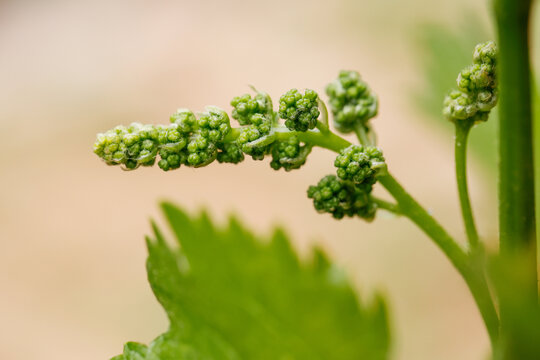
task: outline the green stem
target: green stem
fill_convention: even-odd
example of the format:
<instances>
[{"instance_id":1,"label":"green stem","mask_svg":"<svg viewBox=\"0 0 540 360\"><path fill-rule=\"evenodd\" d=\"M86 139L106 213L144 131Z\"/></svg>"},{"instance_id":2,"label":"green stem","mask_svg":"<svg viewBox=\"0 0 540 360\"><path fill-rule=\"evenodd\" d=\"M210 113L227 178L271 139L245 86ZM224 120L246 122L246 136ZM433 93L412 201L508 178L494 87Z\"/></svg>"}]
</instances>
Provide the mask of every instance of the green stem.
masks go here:
<instances>
[{"instance_id":1,"label":"green stem","mask_svg":"<svg viewBox=\"0 0 540 360\"><path fill-rule=\"evenodd\" d=\"M301 142L328 149L332 151L337 152L351 145L350 142L331 132L323 133L317 130L311 130L304 132L297 132L288 130L286 127L281 126L273 128L278 140L285 140L292 136L297 136Z\"/></svg>"},{"instance_id":2,"label":"green stem","mask_svg":"<svg viewBox=\"0 0 540 360\"><path fill-rule=\"evenodd\" d=\"M281 125L273 128L271 136L275 136L275 139L280 140L286 140L295 135L301 141L307 144L327 149L337 153L343 149L351 145L351 143L330 131L324 133L316 129L303 132L292 131ZM235 142L241 132L241 128L232 128L225 138L223 142Z\"/></svg>"},{"instance_id":3,"label":"green stem","mask_svg":"<svg viewBox=\"0 0 540 360\"><path fill-rule=\"evenodd\" d=\"M321 110L321 119L317 121L316 127L322 132L327 134L330 130L329 131L328 115L328 111L326 106L324 102L319 98L317 100L319 107Z\"/></svg>"},{"instance_id":4,"label":"green stem","mask_svg":"<svg viewBox=\"0 0 540 360\"><path fill-rule=\"evenodd\" d=\"M499 114L499 211L500 254L503 258L512 259L518 255L527 275L522 278L523 284L516 284L512 290L516 292L515 296L536 303L538 299L538 274L536 252L536 239L533 150L530 59L529 44L529 23L531 0L494 0L494 7L497 29L499 52L498 64L500 93ZM519 339L521 335L512 331L515 323L516 309L504 297L500 297L501 332L504 338L503 357L510 359L518 358L520 352ZM514 269L504 269L509 272Z\"/></svg>"},{"instance_id":5,"label":"green stem","mask_svg":"<svg viewBox=\"0 0 540 360\"><path fill-rule=\"evenodd\" d=\"M407 217L435 242L462 276L470 290L479 309L491 341L492 349L495 349L498 340L499 330L499 320L487 283L483 266L478 260L476 256L468 256L464 251L437 221L417 202L408 193L397 181L392 175L389 174L379 177L379 181L394 198L396 201L401 214ZM362 132L360 127L357 127L357 135L360 143L364 145L369 144L365 131Z\"/></svg>"},{"instance_id":6,"label":"green stem","mask_svg":"<svg viewBox=\"0 0 540 360\"><path fill-rule=\"evenodd\" d=\"M538 91L538 84L533 82L533 108L533 118L534 142L533 140L534 148L535 172L535 190L536 224L536 229L540 228L540 94ZM540 258L540 231L536 232L537 262ZM540 267L537 268L537 276L540 280ZM537 292L540 298L540 285Z\"/></svg>"},{"instance_id":7,"label":"green stem","mask_svg":"<svg viewBox=\"0 0 540 360\"><path fill-rule=\"evenodd\" d=\"M398 205L394 203L389 202L379 198L372 196L371 198L372 202L376 204L379 209L383 209L392 213L396 215L402 215L402 213Z\"/></svg>"},{"instance_id":8,"label":"green stem","mask_svg":"<svg viewBox=\"0 0 540 360\"><path fill-rule=\"evenodd\" d=\"M418 204L391 175L386 175L379 178L380 183L387 189L397 202L399 213L407 217L423 230L439 247L463 277L470 290L483 318L491 340L494 345L498 336L498 319L485 278L483 269L478 266L478 262L464 252L438 222L429 215L427 211ZM332 132L322 133L316 129L304 132L289 131L286 127L280 126L273 129L276 139L284 140L292 136L298 136L301 141L337 152L351 145L351 143ZM239 135L239 130L233 129L225 141L233 141ZM383 204L382 208L397 209L395 204Z\"/></svg>"},{"instance_id":9,"label":"green stem","mask_svg":"<svg viewBox=\"0 0 540 360\"><path fill-rule=\"evenodd\" d=\"M476 227L473 215L468 191L467 174L467 145L468 135L473 125L470 121L466 121L462 122L456 122L455 153L455 163L458 191L462 214L465 227L470 248L474 249L478 248L479 242L479 236Z\"/></svg>"},{"instance_id":10,"label":"green stem","mask_svg":"<svg viewBox=\"0 0 540 360\"><path fill-rule=\"evenodd\" d=\"M494 345L498 336L498 319L484 275L483 269L478 266L476 260L467 256L464 250L460 248L454 240L428 212L415 201L391 175L386 175L379 178L379 182L387 189L397 202L399 213L407 217L423 230L439 247L463 277L470 290L483 318L491 340ZM284 127L278 127L274 129L278 139L285 139L293 135L298 136L301 141L337 152L351 145L351 143L332 132L323 134L319 131L313 130L305 132L292 132ZM396 209L395 204L390 204L387 208Z\"/></svg>"},{"instance_id":11,"label":"green stem","mask_svg":"<svg viewBox=\"0 0 540 360\"><path fill-rule=\"evenodd\" d=\"M458 271L462 275L472 294L478 307L487 329L493 346L497 343L499 322L487 284L483 271L463 250L434 218L430 216L424 208L416 202L392 176L389 174L379 178L379 182L387 189L397 202L402 214L407 217L432 239L443 252Z\"/></svg>"},{"instance_id":12,"label":"green stem","mask_svg":"<svg viewBox=\"0 0 540 360\"><path fill-rule=\"evenodd\" d=\"M494 5L497 26L499 53L498 63L500 91L499 114L499 162L500 166L499 197L500 248L502 255L510 255L516 252L524 251L533 253L535 240L535 217L532 130L532 111L531 100L529 38L529 17L531 0L495 0ZM531 262L531 271L536 272L536 262Z\"/></svg>"},{"instance_id":13,"label":"green stem","mask_svg":"<svg viewBox=\"0 0 540 360\"><path fill-rule=\"evenodd\" d=\"M366 129L364 125L360 123L359 123L355 126L355 130L354 128L357 137L360 143L361 144L365 146L370 145L371 142L370 141L367 135Z\"/></svg>"}]
</instances>

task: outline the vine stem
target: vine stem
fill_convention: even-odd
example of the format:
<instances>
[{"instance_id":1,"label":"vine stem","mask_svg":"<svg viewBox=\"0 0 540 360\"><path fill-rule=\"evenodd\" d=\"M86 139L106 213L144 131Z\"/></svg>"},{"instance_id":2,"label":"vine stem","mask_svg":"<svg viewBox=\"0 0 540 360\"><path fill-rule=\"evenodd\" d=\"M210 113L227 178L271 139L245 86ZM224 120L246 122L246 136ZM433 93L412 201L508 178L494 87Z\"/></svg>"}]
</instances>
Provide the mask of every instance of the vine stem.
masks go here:
<instances>
[{"instance_id":1,"label":"vine stem","mask_svg":"<svg viewBox=\"0 0 540 360\"><path fill-rule=\"evenodd\" d=\"M391 174L387 174L378 178L379 183L391 194L396 201L401 213L407 217L423 231L440 248L464 279L477 305L489 335L492 349L495 352L499 334L499 320L487 282L481 258L473 254L475 256L468 256L465 252L437 221L408 193ZM370 145L365 133L357 131L357 135L359 142L363 145ZM463 151L465 155L466 147ZM466 161L463 165L466 167Z\"/></svg>"},{"instance_id":2,"label":"vine stem","mask_svg":"<svg viewBox=\"0 0 540 360\"><path fill-rule=\"evenodd\" d=\"M513 296L532 303L538 303L538 277L536 243L535 204L533 150L531 88L531 70L529 44L529 25L532 0L494 0L493 5L496 21L499 52L498 65L498 76L500 88L499 117L499 215L500 251L502 259L511 259L517 256L526 269L520 284L513 284ZM515 322L516 310L504 296L500 296L501 333L504 339L500 356L505 359L513 359L519 357L521 349L519 340L520 334L515 332L512 326ZM515 269L509 268L504 270L509 272Z\"/></svg>"},{"instance_id":3,"label":"vine stem","mask_svg":"<svg viewBox=\"0 0 540 360\"><path fill-rule=\"evenodd\" d=\"M376 197L372 196L372 202L376 204L379 209L382 209L392 213L396 215L402 215L402 213L398 205L384 200Z\"/></svg>"},{"instance_id":4,"label":"vine stem","mask_svg":"<svg viewBox=\"0 0 540 360\"><path fill-rule=\"evenodd\" d=\"M466 121L462 122L456 122L455 151L455 166L458 191L462 215L469 244L471 250L477 249L479 245L479 237L475 223L468 191L467 172L467 143L469 132L473 125L470 121Z\"/></svg>"},{"instance_id":5,"label":"vine stem","mask_svg":"<svg viewBox=\"0 0 540 360\"><path fill-rule=\"evenodd\" d=\"M365 146L370 145L370 141L367 135L366 129L364 125L361 123L360 123L356 125L354 129L356 135L359 140L360 143Z\"/></svg>"},{"instance_id":6,"label":"vine stem","mask_svg":"<svg viewBox=\"0 0 540 360\"><path fill-rule=\"evenodd\" d=\"M534 147L535 171L535 192L536 228L540 230L540 181L537 180L540 179L540 95L537 83L533 83L533 94L535 101L533 101L533 123L534 139L533 143ZM540 261L540 231L537 231L536 236L537 261ZM540 265L537 268L537 276L540 281ZM539 282L538 291L538 295L540 299L540 284Z\"/></svg>"},{"instance_id":7,"label":"vine stem","mask_svg":"<svg viewBox=\"0 0 540 360\"><path fill-rule=\"evenodd\" d=\"M329 131L328 118L328 111L325 103L319 98L317 98L317 102L321 111L321 119L317 121L316 127L322 132L327 134L330 130Z\"/></svg>"},{"instance_id":8,"label":"vine stem","mask_svg":"<svg viewBox=\"0 0 540 360\"><path fill-rule=\"evenodd\" d=\"M402 187L392 175L388 174L378 178L380 182L397 202L399 213L407 217L435 242L462 276L470 290L482 316L491 341L492 347L496 345L499 332L499 321L487 283L482 265L476 257L468 256L465 252L436 220ZM285 138L294 134L302 141L337 152L351 145L350 142L331 132L323 134L315 130L304 132L291 132L284 128L276 128L277 138Z\"/></svg>"},{"instance_id":9,"label":"vine stem","mask_svg":"<svg viewBox=\"0 0 540 360\"><path fill-rule=\"evenodd\" d=\"M484 274L483 270L475 260L467 255L464 251L434 218L419 204L408 193L396 180L392 175L388 174L379 178L379 182L387 189L397 202L400 210L403 215L407 217L435 242L462 276L470 290L478 307L488 332L491 342L493 348L497 342L499 329L499 321Z\"/></svg>"},{"instance_id":10,"label":"vine stem","mask_svg":"<svg viewBox=\"0 0 540 360\"><path fill-rule=\"evenodd\" d=\"M379 182L392 196L398 204L393 204L380 200L381 207L400 214L408 218L430 237L443 252L462 276L470 290L478 307L487 329L493 346L495 346L498 336L499 322L487 284L481 262L478 261L478 257L468 256L465 252L446 231L391 175L387 174L378 178ZM327 149L337 153L352 145L349 141L330 131L324 133L316 129L301 132L291 131L284 126L278 126L272 129L271 137L278 140L286 140L292 136L296 136L302 142ZM233 141L240 135L240 130L234 127L226 137L224 141Z\"/></svg>"},{"instance_id":11,"label":"vine stem","mask_svg":"<svg viewBox=\"0 0 540 360\"><path fill-rule=\"evenodd\" d=\"M498 37L499 55L498 63L500 90L499 113L499 162L500 166L499 201L500 251L503 256L510 256L518 252L535 253L535 219L532 128L532 110L531 99L529 39L529 19L531 0L495 0L494 6ZM536 260L530 258L530 271L535 273L535 284L529 285L536 287Z\"/></svg>"}]
</instances>

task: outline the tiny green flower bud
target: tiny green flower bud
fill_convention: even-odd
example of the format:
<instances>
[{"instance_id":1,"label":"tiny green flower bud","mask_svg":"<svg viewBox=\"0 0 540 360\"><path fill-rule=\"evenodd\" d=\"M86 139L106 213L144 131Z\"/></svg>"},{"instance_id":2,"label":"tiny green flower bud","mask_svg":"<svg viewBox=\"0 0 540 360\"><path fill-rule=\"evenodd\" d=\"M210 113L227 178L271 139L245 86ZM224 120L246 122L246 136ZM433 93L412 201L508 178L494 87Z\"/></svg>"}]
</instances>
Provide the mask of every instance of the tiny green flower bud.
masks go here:
<instances>
[{"instance_id":1,"label":"tiny green flower bud","mask_svg":"<svg viewBox=\"0 0 540 360\"><path fill-rule=\"evenodd\" d=\"M295 131L300 131L304 132L315 127L320 113L317 100L318 96L316 92L307 88L303 96L297 89L292 89L280 97L279 117L286 120L285 123L288 129Z\"/></svg>"},{"instance_id":2,"label":"tiny green flower bud","mask_svg":"<svg viewBox=\"0 0 540 360\"><path fill-rule=\"evenodd\" d=\"M375 147L365 147L358 145L352 145L341 151L339 155L336 158L334 164L337 169L337 174L340 179L353 181L354 183L359 184L365 183L371 185L376 182L376 177L386 172L386 163L381 151Z\"/></svg>"},{"instance_id":3,"label":"tiny green flower bud","mask_svg":"<svg viewBox=\"0 0 540 360\"><path fill-rule=\"evenodd\" d=\"M299 169L302 165L304 165L312 147L308 145L301 145L298 137L293 136L284 141L277 141L273 143L271 152L272 158L270 165L274 170L278 170L282 168L288 171L295 169Z\"/></svg>"},{"instance_id":4,"label":"tiny green flower bud","mask_svg":"<svg viewBox=\"0 0 540 360\"><path fill-rule=\"evenodd\" d=\"M469 121L475 124L481 122L486 121L492 108L496 105L498 99L496 75L496 60L497 48L493 42L487 42L476 46L473 57L473 64L462 70L458 76L457 81L458 90L451 91L445 98L443 105L443 114L446 118L455 123L463 121Z\"/></svg>"},{"instance_id":5,"label":"tiny green flower bud","mask_svg":"<svg viewBox=\"0 0 540 360\"><path fill-rule=\"evenodd\" d=\"M259 92L253 98L248 94L236 97L231 100L231 105L233 106L232 117L238 121L242 125L246 125L255 124L254 117L258 115L263 117L271 115L273 111L272 108L272 102L270 98L267 94Z\"/></svg>"},{"instance_id":6,"label":"tiny green flower bud","mask_svg":"<svg viewBox=\"0 0 540 360\"><path fill-rule=\"evenodd\" d=\"M313 203L316 210L321 213L330 213L335 219L340 219L346 216L350 217L357 216L369 221L374 219L377 208L376 204L372 202L370 196L371 186L360 186L348 181L344 181L333 175L327 175L321 179L317 185L309 187L307 193L309 198L313 199Z\"/></svg>"},{"instance_id":7,"label":"tiny green flower bud","mask_svg":"<svg viewBox=\"0 0 540 360\"><path fill-rule=\"evenodd\" d=\"M326 92L329 97L329 103L334 119L334 125L340 132L347 133L352 132L360 124L366 126L368 121L378 114L378 101L376 95L372 93L366 83L362 81L359 73L355 71L341 71L337 79L327 85Z\"/></svg>"}]
</instances>

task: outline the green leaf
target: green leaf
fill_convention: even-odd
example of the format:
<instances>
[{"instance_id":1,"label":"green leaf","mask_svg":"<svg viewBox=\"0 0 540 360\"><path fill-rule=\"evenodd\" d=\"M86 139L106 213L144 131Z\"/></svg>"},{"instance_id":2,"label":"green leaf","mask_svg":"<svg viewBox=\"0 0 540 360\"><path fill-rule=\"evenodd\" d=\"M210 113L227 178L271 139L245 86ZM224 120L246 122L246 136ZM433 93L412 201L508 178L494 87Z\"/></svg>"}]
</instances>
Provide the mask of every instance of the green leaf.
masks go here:
<instances>
[{"instance_id":1,"label":"green leaf","mask_svg":"<svg viewBox=\"0 0 540 360\"><path fill-rule=\"evenodd\" d=\"M165 202L162 207L180 246L171 248L155 224L153 238L147 238L149 254L147 264L148 276L153 292L166 311L170 321L170 329L151 343L148 348L131 342L115 360L224 359L315 359L366 359L375 360L388 358L390 337L387 321L387 312L384 300L379 295L368 305L362 305L341 271L330 263L322 251L316 248L310 261L299 260L283 230L276 230L269 241L261 241L232 217L226 228L216 227L205 213L197 217L191 217L171 204Z\"/></svg>"}]
</instances>

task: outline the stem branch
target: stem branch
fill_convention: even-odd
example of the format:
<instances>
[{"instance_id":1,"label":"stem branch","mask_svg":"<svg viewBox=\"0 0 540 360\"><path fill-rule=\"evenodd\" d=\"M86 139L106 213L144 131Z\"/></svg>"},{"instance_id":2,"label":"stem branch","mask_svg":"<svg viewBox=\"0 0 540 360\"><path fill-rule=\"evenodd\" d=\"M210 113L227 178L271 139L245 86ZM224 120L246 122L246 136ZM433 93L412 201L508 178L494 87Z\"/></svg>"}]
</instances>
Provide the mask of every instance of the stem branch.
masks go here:
<instances>
[{"instance_id":1,"label":"stem branch","mask_svg":"<svg viewBox=\"0 0 540 360\"><path fill-rule=\"evenodd\" d=\"M462 123L456 123L455 152L455 162L458 191L462 214L465 227L470 248L475 250L479 244L479 236L476 227L470 201L468 189L467 176L467 145L468 135L473 124L469 121L466 121Z\"/></svg>"},{"instance_id":2,"label":"stem branch","mask_svg":"<svg viewBox=\"0 0 540 360\"><path fill-rule=\"evenodd\" d=\"M529 17L531 0L495 0L494 5L497 24L499 55L499 76L500 88L499 117L500 121L499 132L500 175L499 188L499 209L500 247L502 255L509 255L518 251L534 252L535 232L534 185L533 164L532 123L529 46ZM536 273L536 264L532 264Z\"/></svg>"},{"instance_id":3,"label":"stem branch","mask_svg":"<svg viewBox=\"0 0 540 360\"><path fill-rule=\"evenodd\" d=\"M469 288L478 307L486 327L493 347L497 343L499 322L487 284L483 271L472 258L467 255L463 250L434 218L430 216L424 208L414 200L398 182L389 174L379 178L379 182L387 189L397 202L402 214L407 217L414 223L435 242L462 276Z\"/></svg>"},{"instance_id":4,"label":"stem branch","mask_svg":"<svg viewBox=\"0 0 540 360\"><path fill-rule=\"evenodd\" d=\"M503 258L510 259L517 257L524 266L526 276L521 279L523 283L513 286L514 295L532 303L538 303L538 276L535 239L536 235L533 151L530 54L529 49L529 22L532 0L494 0L494 7L497 29L499 52L498 64L500 91L499 114L499 215L500 253ZM516 310L505 297L500 296L501 333L505 339L502 352L504 357L509 359L518 358L521 350L519 339L522 335L515 332L511 326L515 323ZM509 272L515 269L509 268L504 270Z\"/></svg>"},{"instance_id":5,"label":"stem branch","mask_svg":"<svg viewBox=\"0 0 540 360\"><path fill-rule=\"evenodd\" d=\"M359 123L355 126L354 130L358 139L360 143L361 144L365 146L370 145L370 141L367 135L366 129L364 125L360 123Z\"/></svg>"},{"instance_id":6,"label":"stem branch","mask_svg":"<svg viewBox=\"0 0 540 360\"><path fill-rule=\"evenodd\" d=\"M402 213L398 205L384 200L373 196L371 198L373 202L377 205L379 209L383 209L392 213L396 215L402 215Z\"/></svg>"}]
</instances>

